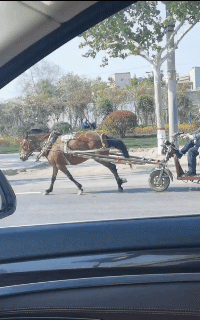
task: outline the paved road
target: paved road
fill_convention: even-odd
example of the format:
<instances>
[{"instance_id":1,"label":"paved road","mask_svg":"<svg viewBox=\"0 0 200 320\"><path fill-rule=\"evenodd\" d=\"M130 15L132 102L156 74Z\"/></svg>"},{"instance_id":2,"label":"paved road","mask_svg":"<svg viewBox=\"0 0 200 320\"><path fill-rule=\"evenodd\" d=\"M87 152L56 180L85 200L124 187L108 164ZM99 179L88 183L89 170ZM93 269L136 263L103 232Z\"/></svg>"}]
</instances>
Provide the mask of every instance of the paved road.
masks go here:
<instances>
[{"instance_id":1,"label":"paved road","mask_svg":"<svg viewBox=\"0 0 200 320\"><path fill-rule=\"evenodd\" d=\"M52 194L47 196L43 195L44 190L49 186L50 178L40 178L22 179L18 180L11 177L9 179L17 196L17 210L13 215L0 221L0 227L21 226L25 225L78 222L83 221L94 221L118 219L125 219L183 215L195 215L199 214L199 195L200 187L191 183L186 184L176 180L171 183L167 191L160 193L155 192L151 190L148 184L149 171L142 170L138 172L134 172L120 175L126 177L128 181L124 186L124 193L117 193L116 183L111 174L80 176L76 176L76 179L81 182L84 188L84 193L80 196L77 195L77 190L73 183L63 176L59 177L56 181L54 190ZM88 163L96 167L101 166L95 163ZM89 165L86 163L81 165Z\"/></svg>"},{"instance_id":2,"label":"paved road","mask_svg":"<svg viewBox=\"0 0 200 320\"><path fill-rule=\"evenodd\" d=\"M17 154L0 154L0 170L2 170L4 174L11 176L24 171L27 169L35 169L46 168L49 166L48 162L46 158L42 157L39 162L36 162L36 158L38 154L39 153L35 153L33 156L29 157L28 161L23 161L19 159L19 155ZM86 167L93 165L92 163L87 162L83 164ZM95 161L94 164L95 166Z\"/></svg>"},{"instance_id":3,"label":"paved road","mask_svg":"<svg viewBox=\"0 0 200 320\"><path fill-rule=\"evenodd\" d=\"M27 169L35 168L46 167L48 164L47 160L44 158L42 158L40 162L35 162L37 154L36 154L31 157L30 157L28 161L23 161L19 159L19 154L0 154L0 168L3 172L4 174L9 175L17 174L17 172L23 171Z\"/></svg>"}]
</instances>

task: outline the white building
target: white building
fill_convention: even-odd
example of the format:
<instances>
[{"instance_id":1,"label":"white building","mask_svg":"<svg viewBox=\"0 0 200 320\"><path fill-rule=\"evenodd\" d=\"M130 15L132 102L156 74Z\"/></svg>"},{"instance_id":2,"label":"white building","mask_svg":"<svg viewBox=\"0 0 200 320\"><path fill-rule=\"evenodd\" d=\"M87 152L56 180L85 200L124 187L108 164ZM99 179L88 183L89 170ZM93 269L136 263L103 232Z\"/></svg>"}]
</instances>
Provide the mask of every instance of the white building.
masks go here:
<instances>
[{"instance_id":1,"label":"white building","mask_svg":"<svg viewBox=\"0 0 200 320\"><path fill-rule=\"evenodd\" d=\"M193 67L190 72L190 83L191 81L193 85L192 90L196 90L200 89L200 67Z\"/></svg>"},{"instance_id":2,"label":"white building","mask_svg":"<svg viewBox=\"0 0 200 320\"><path fill-rule=\"evenodd\" d=\"M114 82L117 87L122 88L126 85L130 85L131 77L131 76L130 72L125 72L127 73L115 73L110 76L111 80L112 78Z\"/></svg>"},{"instance_id":3,"label":"white building","mask_svg":"<svg viewBox=\"0 0 200 320\"><path fill-rule=\"evenodd\" d=\"M179 76L179 74L176 74L176 77L177 83L188 83L188 86L189 88L187 92L188 97L192 100L194 109L195 108L199 108L200 106L200 67L193 67L190 71L189 75ZM165 79L166 83L168 82L168 78L164 76L164 81Z\"/></svg>"},{"instance_id":4,"label":"white building","mask_svg":"<svg viewBox=\"0 0 200 320\"><path fill-rule=\"evenodd\" d=\"M188 76L184 76L178 77L177 78L178 83L188 83L189 85L189 89L187 92L188 97L192 100L193 104L193 108L194 107L199 109L200 103L200 67L194 67L190 70L190 74Z\"/></svg>"},{"instance_id":5,"label":"white building","mask_svg":"<svg viewBox=\"0 0 200 320\"><path fill-rule=\"evenodd\" d=\"M190 70L190 74L189 75L179 76L179 74L176 74L176 79L178 83L188 83L190 86L190 90L195 90L193 91L200 90L200 67L194 67ZM168 83L168 78L167 76L162 79L167 82L165 83Z\"/></svg>"}]
</instances>

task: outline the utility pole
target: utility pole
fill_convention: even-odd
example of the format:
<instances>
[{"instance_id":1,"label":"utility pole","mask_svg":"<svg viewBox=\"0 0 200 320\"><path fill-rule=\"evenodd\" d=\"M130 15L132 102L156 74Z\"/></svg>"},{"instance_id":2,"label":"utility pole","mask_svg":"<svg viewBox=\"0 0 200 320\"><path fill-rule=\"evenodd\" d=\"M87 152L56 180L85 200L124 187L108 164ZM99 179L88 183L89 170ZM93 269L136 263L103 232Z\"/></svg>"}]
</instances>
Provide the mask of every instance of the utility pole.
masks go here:
<instances>
[{"instance_id":1,"label":"utility pole","mask_svg":"<svg viewBox=\"0 0 200 320\"><path fill-rule=\"evenodd\" d=\"M167 65L168 85L168 104L169 124L169 138L171 142L172 138L172 137L174 133L178 132L178 114L177 99L176 80L175 59L175 51L173 51L173 52L167 60ZM170 23L167 27L166 40L167 42L170 38L170 37L174 30L175 25L174 23ZM174 38L170 41L169 45L168 50L172 49L174 46ZM179 147L179 140L177 136L175 143L176 147ZM170 16L170 14L166 9L166 17Z\"/></svg>"},{"instance_id":2,"label":"utility pole","mask_svg":"<svg viewBox=\"0 0 200 320\"><path fill-rule=\"evenodd\" d=\"M154 78L155 98L156 113L157 131L157 136L158 154L161 155L162 153L162 145L165 139L165 124L163 114L162 98L161 93L161 77L160 68L157 68L153 67L154 74Z\"/></svg>"}]
</instances>

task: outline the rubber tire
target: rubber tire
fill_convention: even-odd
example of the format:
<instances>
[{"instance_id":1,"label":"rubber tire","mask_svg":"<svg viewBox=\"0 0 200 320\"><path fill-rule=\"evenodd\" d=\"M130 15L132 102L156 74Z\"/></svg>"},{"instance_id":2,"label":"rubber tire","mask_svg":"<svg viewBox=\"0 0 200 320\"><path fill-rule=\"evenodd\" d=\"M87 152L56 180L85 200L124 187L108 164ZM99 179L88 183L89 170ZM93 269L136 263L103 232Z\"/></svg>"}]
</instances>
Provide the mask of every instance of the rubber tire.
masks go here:
<instances>
[{"instance_id":1,"label":"rubber tire","mask_svg":"<svg viewBox=\"0 0 200 320\"><path fill-rule=\"evenodd\" d=\"M157 183L156 185L156 180L158 180L160 174L160 170L157 170L155 171L150 174L149 181L150 188L155 191L160 192L161 192L167 189L170 183L170 179L168 175L165 173L163 173L161 182L163 183L159 185Z\"/></svg>"}]
</instances>

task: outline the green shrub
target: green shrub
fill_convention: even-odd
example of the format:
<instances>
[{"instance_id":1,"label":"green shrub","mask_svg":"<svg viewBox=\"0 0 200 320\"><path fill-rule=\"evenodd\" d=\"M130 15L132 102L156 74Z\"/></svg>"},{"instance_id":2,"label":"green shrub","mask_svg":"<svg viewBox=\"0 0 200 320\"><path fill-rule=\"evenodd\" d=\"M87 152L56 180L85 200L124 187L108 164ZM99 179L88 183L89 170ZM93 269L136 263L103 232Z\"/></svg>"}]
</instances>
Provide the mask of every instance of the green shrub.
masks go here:
<instances>
[{"instance_id":1,"label":"green shrub","mask_svg":"<svg viewBox=\"0 0 200 320\"><path fill-rule=\"evenodd\" d=\"M17 137L3 137L1 138L0 139L0 147L7 146L16 145L14 146L19 145L20 141L21 140Z\"/></svg>"},{"instance_id":2,"label":"green shrub","mask_svg":"<svg viewBox=\"0 0 200 320\"><path fill-rule=\"evenodd\" d=\"M140 126L137 127L133 130L135 134L155 134L157 133L157 129L156 125L151 125L153 126L148 126L144 127ZM180 132L189 133L191 133L195 131L200 127L200 123L196 122L198 123L189 124L183 123L184 124L179 124L178 128ZM167 124L165 124L165 130L167 134L169 131L169 125Z\"/></svg>"},{"instance_id":3,"label":"green shrub","mask_svg":"<svg viewBox=\"0 0 200 320\"><path fill-rule=\"evenodd\" d=\"M108 115L103 122L102 130L106 133L109 133L113 135L118 135L122 138L124 138L128 129L131 128L135 127L136 123L136 116L133 112L125 110L117 110Z\"/></svg>"},{"instance_id":4,"label":"green shrub","mask_svg":"<svg viewBox=\"0 0 200 320\"><path fill-rule=\"evenodd\" d=\"M156 125L150 125L152 126L140 127L136 127L134 131L136 134L156 134Z\"/></svg>"},{"instance_id":5,"label":"green shrub","mask_svg":"<svg viewBox=\"0 0 200 320\"><path fill-rule=\"evenodd\" d=\"M180 133L181 131L185 133L191 133L195 131L200 127L200 122L198 126L198 123L189 124L184 123L180 124L179 125L179 129Z\"/></svg>"}]
</instances>

